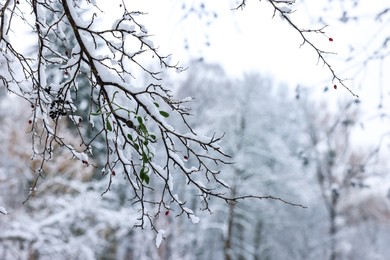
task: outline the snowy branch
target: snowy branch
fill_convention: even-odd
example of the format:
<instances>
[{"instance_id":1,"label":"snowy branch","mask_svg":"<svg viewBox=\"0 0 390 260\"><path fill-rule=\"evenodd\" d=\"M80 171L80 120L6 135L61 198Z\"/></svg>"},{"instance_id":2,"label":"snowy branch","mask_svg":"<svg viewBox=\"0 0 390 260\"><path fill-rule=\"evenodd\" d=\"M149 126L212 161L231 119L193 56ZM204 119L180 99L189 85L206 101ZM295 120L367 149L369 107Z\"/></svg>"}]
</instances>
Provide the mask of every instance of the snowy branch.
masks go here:
<instances>
[{"instance_id":1,"label":"snowy branch","mask_svg":"<svg viewBox=\"0 0 390 260\"><path fill-rule=\"evenodd\" d=\"M268 0L274 9L274 17L278 13L294 30L298 32L301 37L303 41L300 45L308 44L316 53L318 57L318 62L322 62L328 69L331 74L332 78L332 82L336 81L338 82L355 97L359 96L351 90L344 82L345 80L340 77L333 68L327 59L325 55L334 53L322 50L305 35L308 33L316 33L325 34L324 30L327 26L317 29L303 29L298 25L290 18L290 14L294 11L289 7L294 4L296 0L286 0L280 1L272 0ZM235 10L241 9L245 8L246 0L242 0L234 9ZM329 41L333 41L334 38L328 37ZM337 86L335 83L335 89Z\"/></svg>"}]
</instances>

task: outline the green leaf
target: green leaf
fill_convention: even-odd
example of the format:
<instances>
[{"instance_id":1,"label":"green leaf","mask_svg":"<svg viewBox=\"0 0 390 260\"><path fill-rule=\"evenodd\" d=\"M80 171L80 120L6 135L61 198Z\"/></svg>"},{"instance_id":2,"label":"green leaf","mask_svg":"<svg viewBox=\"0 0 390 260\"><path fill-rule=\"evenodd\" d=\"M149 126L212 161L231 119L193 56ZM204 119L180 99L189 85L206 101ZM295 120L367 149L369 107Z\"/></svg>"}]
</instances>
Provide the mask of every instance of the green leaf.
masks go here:
<instances>
[{"instance_id":1,"label":"green leaf","mask_svg":"<svg viewBox=\"0 0 390 260\"><path fill-rule=\"evenodd\" d=\"M149 161L148 157L143 151L142 154L142 160L144 164L148 163Z\"/></svg>"},{"instance_id":2,"label":"green leaf","mask_svg":"<svg viewBox=\"0 0 390 260\"><path fill-rule=\"evenodd\" d=\"M169 113L168 113L164 111L159 111L159 112L162 116L167 118L168 116L169 118Z\"/></svg>"},{"instance_id":3,"label":"green leaf","mask_svg":"<svg viewBox=\"0 0 390 260\"><path fill-rule=\"evenodd\" d=\"M142 117L137 117L137 121L138 119L139 124L143 124L143 122Z\"/></svg>"},{"instance_id":4,"label":"green leaf","mask_svg":"<svg viewBox=\"0 0 390 260\"><path fill-rule=\"evenodd\" d=\"M108 131L112 131L112 127L110 122L108 121L110 120L106 120L106 127Z\"/></svg>"},{"instance_id":5,"label":"green leaf","mask_svg":"<svg viewBox=\"0 0 390 260\"><path fill-rule=\"evenodd\" d=\"M143 131L146 135L148 132L148 131L145 125L144 124L140 124L139 128L142 130L140 131Z\"/></svg>"},{"instance_id":6,"label":"green leaf","mask_svg":"<svg viewBox=\"0 0 390 260\"><path fill-rule=\"evenodd\" d=\"M145 168L142 168L140 172L140 177L143 182L144 180L146 184L149 184L150 179L145 170Z\"/></svg>"},{"instance_id":7,"label":"green leaf","mask_svg":"<svg viewBox=\"0 0 390 260\"><path fill-rule=\"evenodd\" d=\"M156 102L154 102L154 105L157 107L159 107L159 104Z\"/></svg>"},{"instance_id":8,"label":"green leaf","mask_svg":"<svg viewBox=\"0 0 390 260\"><path fill-rule=\"evenodd\" d=\"M129 134L126 136L130 139L129 140L133 141L133 137Z\"/></svg>"},{"instance_id":9,"label":"green leaf","mask_svg":"<svg viewBox=\"0 0 390 260\"><path fill-rule=\"evenodd\" d=\"M157 139L155 135L154 136L153 134L149 136L154 140L156 140Z\"/></svg>"},{"instance_id":10,"label":"green leaf","mask_svg":"<svg viewBox=\"0 0 390 260\"><path fill-rule=\"evenodd\" d=\"M96 112L91 112L90 115L96 116L101 115L101 111L100 106Z\"/></svg>"},{"instance_id":11,"label":"green leaf","mask_svg":"<svg viewBox=\"0 0 390 260\"><path fill-rule=\"evenodd\" d=\"M145 174L145 176L144 180L146 184L149 184L150 179L148 175Z\"/></svg>"},{"instance_id":12,"label":"green leaf","mask_svg":"<svg viewBox=\"0 0 390 260\"><path fill-rule=\"evenodd\" d=\"M134 148L137 150L139 150L139 145L136 143L134 143Z\"/></svg>"}]
</instances>

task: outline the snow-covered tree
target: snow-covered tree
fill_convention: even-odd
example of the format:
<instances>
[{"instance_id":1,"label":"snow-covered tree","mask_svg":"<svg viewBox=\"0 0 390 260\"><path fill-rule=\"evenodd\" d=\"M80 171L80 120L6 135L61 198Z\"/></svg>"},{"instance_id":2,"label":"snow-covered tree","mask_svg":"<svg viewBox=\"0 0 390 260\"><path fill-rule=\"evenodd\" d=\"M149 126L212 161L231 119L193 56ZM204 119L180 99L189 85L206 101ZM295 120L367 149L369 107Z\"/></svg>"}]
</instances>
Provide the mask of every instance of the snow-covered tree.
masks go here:
<instances>
[{"instance_id":1,"label":"snow-covered tree","mask_svg":"<svg viewBox=\"0 0 390 260\"><path fill-rule=\"evenodd\" d=\"M11 91L25 98L31 105L31 131L34 157L43 161L34 170L37 176L31 187L32 192L36 189L40 179L44 174L44 163L52 159L55 146L63 147L86 165L102 168L102 174L109 176L108 191L115 175L122 175L128 180L128 188L133 191L132 200L140 206L139 226L144 226L148 222L152 223L154 216L164 208L169 208L172 203L181 205L182 211L189 216L193 215L182 204L170 188L173 177L170 173L171 166L179 167L189 180L192 186L192 174L199 171L215 180L218 171L210 169L209 163L223 163L226 156L218 145L221 136L205 137L195 134L185 118L187 111L182 105L182 101L173 99L170 90L158 83L161 71L154 70L143 60L147 56L165 68L182 69L170 61L168 56L162 56L149 38L148 31L140 21L143 13L133 10L125 3L118 1L111 11L115 16L106 13L99 9L95 2L57 1L32 2L6 1L2 6L1 41L3 70L1 75L2 83ZM77 105L86 105L76 101L79 97L79 87L89 91L88 110L88 121L83 121ZM31 38L33 43L29 46L15 46L19 32L11 33L11 28L20 28L20 34L25 29L34 33ZM101 144L106 152L106 161L94 166L89 158L92 154L94 146L98 149ZM76 136L68 140L61 133L67 118L71 122ZM163 187L160 198L154 201L149 200L148 194L153 190L152 183L159 187ZM182 161L184 152L197 158L197 163L192 167L187 168ZM154 162L156 142L164 148L157 152L165 156L165 162L161 165ZM177 131L177 126L167 123L170 118L177 118L188 128L182 132ZM132 79L137 73L149 77L147 85L141 85ZM95 136L87 138L85 128L99 127ZM198 187L207 197L213 193L210 189ZM147 205L159 205L157 212L148 211ZM102 135L104 142L94 144ZM194 146L201 146L201 150L194 150ZM77 139L77 146L71 145ZM100 124L94 123L100 120Z\"/></svg>"},{"instance_id":2,"label":"snow-covered tree","mask_svg":"<svg viewBox=\"0 0 390 260\"><path fill-rule=\"evenodd\" d=\"M224 175L224 181L230 185L229 195L233 197L239 197L248 194L260 193L265 197L277 199L276 195L296 202L301 200L301 195L292 190L298 186L301 165L297 148L300 142L300 122L295 101L291 92L282 87L278 88L274 86L271 80L255 74L248 74L242 79L229 79L220 66L213 64L192 63L191 67L196 68L196 74L190 74L187 80L183 81L179 96L194 96L195 100L191 105L192 110L202 121L195 120L191 122L196 129L215 129L226 132L225 148L235 163L222 168ZM285 214L279 204L273 202L256 204L249 200L245 200L238 203L231 203L227 206L217 202L213 203L211 207L213 214L205 224L200 223L203 235L196 244L200 248L213 247L215 250L198 250L202 253L201 258L248 259L252 258L281 257L286 251L280 249L285 246L279 242L275 230L280 225L289 225Z\"/></svg>"},{"instance_id":3,"label":"snow-covered tree","mask_svg":"<svg viewBox=\"0 0 390 260\"><path fill-rule=\"evenodd\" d=\"M35 178L30 169L41 162L37 160L30 161L30 146L24 131L14 131L14 128L30 130L29 116L22 116L30 108L30 104L8 96L2 98L1 123L0 205L7 213L0 216L0 256L5 259L21 258L58 259L80 258L87 259L187 259L328 259L330 254L331 237L329 233L331 220L322 191L331 195L328 184L319 185L316 173L317 166L326 171L328 150L348 144L346 152L339 151L337 167L332 167L332 180L341 182L340 195L336 208L337 212L335 240L339 258L370 258L383 256L387 249L388 227L388 204L385 160L371 160L380 153L365 153L365 149L352 149L352 142L347 138L359 124L359 114L354 109L360 105L353 103L339 116L321 103L317 104L322 109L313 109L317 105L305 99L302 92L297 101L286 87L275 87L271 80L251 73L241 79L230 79L219 66L198 63L191 65L197 73L189 73L187 79L180 83L179 97L195 96L195 100L190 104L191 112L199 117L191 117L189 121L196 131L207 133L224 130L226 137L224 147L235 163L221 167L221 181L231 187L222 194L231 197L254 193L301 203L309 208L291 207L277 200L269 200L258 203L246 199L239 202L209 199L207 206L211 211L202 211L206 205L198 206L197 196L202 194L194 187L188 187L185 176L180 176L180 169L173 167L171 173L177 175L172 187L188 211L193 210L192 219L176 217L181 208L176 204L162 211L153 224L157 234L132 228L137 223L138 209L128 202L131 193L117 175L112 176L111 191L100 196L107 186L106 180L95 178L94 160L90 159L90 166L84 165L65 150L55 149L53 159L44 165L45 178L40 181L32 198L22 205ZM73 131L65 126L60 134L71 139ZM205 183L200 175L193 178L200 186ZM195 158L188 156L183 163L190 166ZM164 156L156 154L155 161L164 160ZM160 195L157 191L149 198L156 199ZM335 121L339 122L333 131L329 131ZM316 136L319 141L315 146L312 141ZM364 172L359 171L364 162ZM372 154L369 161L363 159ZM348 176L348 168L354 173Z\"/></svg>"},{"instance_id":4,"label":"snow-covered tree","mask_svg":"<svg viewBox=\"0 0 390 260\"><path fill-rule=\"evenodd\" d=\"M371 258L375 253L371 250L368 242L364 247L365 254L354 245L356 238L352 234L360 231L360 221L364 222L364 215L376 214L366 212L362 209L367 200L378 200L372 205L386 201L387 185L370 186L375 182L380 182L387 179L385 174L388 170L388 165L382 158L384 150L376 144L363 145L358 143L356 138L357 132L364 131L359 100L339 101L336 110L332 112L324 101L310 102L306 100L303 104L302 116L306 125L305 130L307 137L307 142L302 154L302 159L307 166L307 171L315 177L318 184L318 194L315 198L317 202L322 200L324 207L320 204L314 205L318 211L315 218L319 217L319 211L323 221L321 222L323 237L315 243L323 246L323 256L330 260L350 258L357 255L361 258ZM361 216L355 211L360 211Z\"/></svg>"},{"instance_id":5,"label":"snow-covered tree","mask_svg":"<svg viewBox=\"0 0 390 260\"><path fill-rule=\"evenodd\" d=\"M111 2L109 11L104 10L106 1L28 1L6 0L0 6L1 83L10 91L28 101L31 108L30 129L33 157L42 161L34 166L35 179L31 184L29 198L35 194L41 178L47 175L44 164L53 159L57 148L66 150L86 166L97 167L108 180L106 191L110 190L113 179L123 176L131 193L132 202L140 208L137 226L143 227L148 223L153 227L154 218L165 210L170 210L174 205L178 206L176 213L197 219L172 188L176 178L172 173L175 167L187 181L188 185L194 187L201 193L200 200L206 207L211 196L224 200L237 201L234 197L225 197L225 191L215 192L214 187L227 188L226 184L220 180L220 170L212 165L229 163L228 154L218 146L223 134L207 137L195 132L187 117L189 112L184 105L189 99L179 100L174 98L169 88L161 84L165 69L180 71L184 70L169 55L160 53L143 22L143 12L134 10L132 4L120 0ZM267 1L302 37L304 41L316 50L319 57L331 71L333 79L342 82L325 59L326 52L319 50L305 35L309 33L324 33L323 28L309 31L298 28L289 17L293 1ZM92 163L91 156L100 151L105 152L105 161ZM66 138L62 133L67 127L72 129L74 136ZM245 0L234 6L237 10L245 6ZM198 174L203 176L202 182L194 179ZM184 162L190 156L190 165Z\"/></svg>"}]
</instances>

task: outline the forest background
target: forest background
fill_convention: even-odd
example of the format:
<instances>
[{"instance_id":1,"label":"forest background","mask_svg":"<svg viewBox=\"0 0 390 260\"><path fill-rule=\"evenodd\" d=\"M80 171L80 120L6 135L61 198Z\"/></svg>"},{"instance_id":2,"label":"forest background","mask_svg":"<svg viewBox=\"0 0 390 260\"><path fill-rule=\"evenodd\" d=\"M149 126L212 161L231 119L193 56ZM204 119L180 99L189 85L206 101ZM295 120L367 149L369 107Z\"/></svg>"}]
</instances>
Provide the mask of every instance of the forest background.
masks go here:
<instances>
[{"instance_id":1,"label":"forest background","mask_svg":"<svg viewBox=\"0 0 390 260\"><path fill-rule=\"evenodd\" d=\"M271 198L262 200L248 198L237 201L211 199L206 209L199 204L197 187L189 186L185 178L176 177L173 189L185 204L184 208L177 207L158 209L151 225L139 225L139 207L134 206L131 191L121 172L102 172L107 151L98 145L87 161L62 149L53 150L54 157L45 165L45 174L34 191L37 178L35 170L41 162L32 158L31 125L35 125L31 104L2 86L1 100L0 229L0 259L275 259L385 259L390 253L387 245L390 240L388 111L389 83L388 67L390 7L368 1L299 1L284 5L281 13L271 4L279 1L217 1L210 3L199 1L135 1L130 10L147 12L142 18L160 52L172 55L169 59L180 63L185 69L179 73L165 72L162 83L190 108L189 123L196 132L209 136L216 133L224 136L219 143L233 164L218 164L223 180L230 187L223 193L233 198L252 194ZM80 80L78 115L88 122L88 91L84 91ZM61 135L75 147L79 146L71 116L64 124ZM146 86L150 79L134 71L134 83ZM184 155L183 164L190 165L195 158ZM101 9L109 14L110 6L97 1ZM153 159L164 164L165 158L157 152ZM302 29L293 28L283 14ZM170 116L172 125L182 122ZM88 135L93 136L86 128L80 128ZM16 46L23 47L23 41L17 41ZM179 170L173 167L173 174L179 175ZM15 6L26 3L14 1ZM57 74L47 76L56 79Z\"/></svg>"}]
</instances>

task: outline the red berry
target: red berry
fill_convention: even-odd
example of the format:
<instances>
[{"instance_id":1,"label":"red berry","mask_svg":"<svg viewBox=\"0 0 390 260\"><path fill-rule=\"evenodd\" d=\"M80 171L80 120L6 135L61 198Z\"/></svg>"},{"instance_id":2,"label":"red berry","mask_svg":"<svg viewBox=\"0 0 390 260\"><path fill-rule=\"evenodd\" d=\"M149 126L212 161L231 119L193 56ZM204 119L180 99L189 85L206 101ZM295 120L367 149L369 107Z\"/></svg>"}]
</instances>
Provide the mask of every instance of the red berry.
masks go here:
<instances>
[{"instance_id":1,"label":"red berry","mask_svg":"<svg viewBox=\"0 0 390 260\"><path fill-rule=\"evenodd\" d=\"M337 85L336 84L333 86L335 90L336 88L337 90Z\"/></svg>"},{"instance_id":2,"label":"red berry","mask_svg":"<svg viewBox=\"0 0 390 260\"><path fill-rule=\"evenodd\" d=\"M330 37L329 40L331 42L333 42L333 38Z\"/></svg>"},{"instance_id":3,"label":"red berry","mask_svg":"<svg viewBox=\"0 0 390 260\"><path fill-rule=\"evenodd\" d=\"M167 217L170 213L170 211L166 211L165 214Z\"/></svg>"},{"instance_id":4,"label":"red berry","mask_svg":"<svg viewBox=\"0 0 390 260\"><path fill-rule=\"evenodd\" d=\"M188 160L189 157L187 156L182 157L186 160Z\"/></svg>"},{"instance_id":5,"label":"red berry","mask_svg":"<svg viewBox=\"0 0 390 260\"><path fill-rule=\"evenodd\" d=\"M116 173L115 172L115 171L112 171L111 173L114 177Z\"/></svg>"},{"instance_id":6,"label":"red berry","mask_svg":"<svg viewBox=\"0 0 390 260\"><path fill-rule=\"evenodd\" d=\"M27 122L30 124L32 124L32 120L31 119Z\"/></svg>"}]
</instances>

